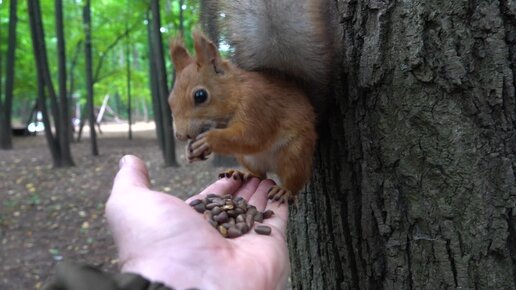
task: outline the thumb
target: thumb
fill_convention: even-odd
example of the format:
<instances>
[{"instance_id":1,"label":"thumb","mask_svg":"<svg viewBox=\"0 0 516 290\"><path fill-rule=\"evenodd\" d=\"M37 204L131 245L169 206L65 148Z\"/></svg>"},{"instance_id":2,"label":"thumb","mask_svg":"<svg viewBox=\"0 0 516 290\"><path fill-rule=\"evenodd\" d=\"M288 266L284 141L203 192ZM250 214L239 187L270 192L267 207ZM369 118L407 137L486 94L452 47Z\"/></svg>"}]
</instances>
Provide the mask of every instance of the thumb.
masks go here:
<instances>
[{"instance_id":1,"label":"thumb","mask_svg":"<svg viewBox=\"0 0 516 290\"><path fill-rule=\"evenodd\" d=\"M142 160L137 157L133 155L125 155L120 161L119 165L120 169L116 176L114 181L112 194L119 192L123 193L127 187L134 187L149 188L150 184L147 167Z\"/></svg>"}]
</instances>

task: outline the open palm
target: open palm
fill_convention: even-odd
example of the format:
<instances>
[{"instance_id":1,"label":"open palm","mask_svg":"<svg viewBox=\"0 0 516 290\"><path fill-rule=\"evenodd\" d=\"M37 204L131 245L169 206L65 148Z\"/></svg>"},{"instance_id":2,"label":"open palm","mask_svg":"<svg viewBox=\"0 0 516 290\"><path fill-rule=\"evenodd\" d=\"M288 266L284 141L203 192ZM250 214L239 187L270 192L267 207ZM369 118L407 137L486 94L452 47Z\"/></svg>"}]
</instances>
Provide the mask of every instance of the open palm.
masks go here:
<instances>
[{"instance_id":1,"label":"open palm","mask_svg":"<svg viewBox=\"0 0 516 290\"><path fill-rule=\"evenodd\" d=\"M138 273L153 281L159 281L177 289L196 287L204 289L284 289L289 273L288 251L286 247L285 233L288 210L285 204L274 203L267 200L267 191L274 183L269 180L260 181L255 177L244 183L237 178L230 177L221 179L209 186L198 195L191 198L185 202L167 194L150 190L147 170L143 162L134 156L124 156L120 170L115 180L112 192L106 207L106 215L118 249L122 271ZM234 239L225 239L195 211L187 204L191 199L202 197L210 193L222 195L230 193L244 198L259 210L272 209L276 214L263 222L273 228L270 236L257 235L254 231Z\"/></svg>"}]
</instances>

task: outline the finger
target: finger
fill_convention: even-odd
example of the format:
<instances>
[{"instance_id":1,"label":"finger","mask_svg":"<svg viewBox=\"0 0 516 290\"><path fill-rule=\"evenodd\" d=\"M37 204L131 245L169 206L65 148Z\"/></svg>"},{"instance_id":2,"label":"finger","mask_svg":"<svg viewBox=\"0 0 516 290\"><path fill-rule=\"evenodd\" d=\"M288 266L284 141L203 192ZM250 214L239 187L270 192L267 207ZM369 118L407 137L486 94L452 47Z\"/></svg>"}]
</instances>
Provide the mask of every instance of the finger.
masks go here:
<instances>
[{"instance_id":1,"label":"finger","mask_svg":"<svg viewBox=\"0 0 516 290\"><path fill-rule=\"evenodd\" d=\"M202 156L203 152L207 151L209 149L209 145L205 143L204 143L198 147L199 148L193 150L190 155L193 156Z\"/></svg>"},{"instance_id":2,"label":"finger","mask_svg":"<svg viewBox=\"0 0 516 290\"><path fill-rule=\"evenodd\" d=\"M227 178L221 178L207 187L202 192L197 195L191 197L186 200L186 203L188 203L195 199L203 198L209 194L213 193L218 195L233 194L238 190L242 183L241 179Z\"/></svg>"},{"instance_id":3,"label":"finger","mask_svg":"<svg viewBox=\"0 0 516 290\"><path fill-rule=\"evenodd\" d=\"M235 195L243 197L245 200L249 201L250 197L255 193L260 183L260 179L255 177L251 178L249 178L238 190Z\"/></svg>"},{"instance_id":4,"label":"finger","mask_svg":"<svg viewBox=\"0 0 516 290\"><path fill-rule=\"evenodd\" d=\"M267 193L271 186L275 185L274 181L270 180L271 179L267 179L260 182L256 190L251 196L248 203L253 205L260 211L264 211L265 207L266 207L268 198L267 197Z\"/></svg>"},{"instance_id":5,"label":"finger","mask_svg":"<svg viewBox=\"0 0 516 290\"><path fill-rule=\"evenodd\" d=\"M147 167L142 160L137 157L133 155L125 155L120 161L119 165L120 169L115 178L113 186L112 194L124 193L128 187L135 186L133 187L149 188L150 184Z\"/></svg>"},{"instance_id":6,"label":"finger","mask_svg":"<svg viewBox=\"0 0 516 290\"><path fill-rule=\"evenodd\" d=\"M191 143L190 147L190 151L194 151L203 145L207 143L206 142L205 138L199 138L201 139L197 139L192 143Z\"/></svg>"}]
</instances>

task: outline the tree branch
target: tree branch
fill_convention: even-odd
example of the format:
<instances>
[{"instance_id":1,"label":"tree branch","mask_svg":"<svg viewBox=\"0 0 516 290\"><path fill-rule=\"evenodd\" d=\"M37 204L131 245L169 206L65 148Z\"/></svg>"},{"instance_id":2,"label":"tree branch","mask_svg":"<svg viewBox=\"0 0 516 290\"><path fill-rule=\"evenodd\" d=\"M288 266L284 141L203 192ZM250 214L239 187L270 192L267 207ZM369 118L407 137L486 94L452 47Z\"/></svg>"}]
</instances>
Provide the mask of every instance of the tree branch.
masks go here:
<instances>
[{"instance_id":1,"label":"tree branch","mask_svg":"<svg viewBox=\"0 0 516 290\"><path fill-rule=\"evenodd\" d=\"M112 43L103 51L101 56L100 57L98 64L96 68L93 80L93 84L97 83L100 79L99 77L101 69L105 59L108 54L108 52L116 46L126 35L128 33L135 29L139 23L141 22L137 21L130 27L124 30L124 32L116 37Z\"/></svg>"}]
</instances>

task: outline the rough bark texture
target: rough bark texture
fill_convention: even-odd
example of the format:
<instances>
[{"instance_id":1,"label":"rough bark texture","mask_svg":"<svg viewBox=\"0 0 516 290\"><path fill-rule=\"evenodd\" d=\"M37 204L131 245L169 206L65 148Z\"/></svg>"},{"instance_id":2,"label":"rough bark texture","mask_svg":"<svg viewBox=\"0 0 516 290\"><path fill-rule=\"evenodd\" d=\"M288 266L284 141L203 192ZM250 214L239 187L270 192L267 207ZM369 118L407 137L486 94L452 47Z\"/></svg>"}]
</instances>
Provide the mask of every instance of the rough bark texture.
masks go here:
<instances>
[{"instance_id":1,"label":"rough bark texture","mask_svg":"<svg viewBox=\"0 0 516 290\"><path fill-rule=\"evenodd\" d=\"M516 289L516 108L515 85L516 51L516 2L511 0L493 1L450 1L446 0L384 1L341 0L337 2L344 31L341 65L341 71L336 72L337 82L334 99L331 103L327 131L320 132L320 145L317 151L314 174L306 193L300 195L299 206L292 208L289 227L289 240L294 289Z\"/></svg>"}]
</instances>

